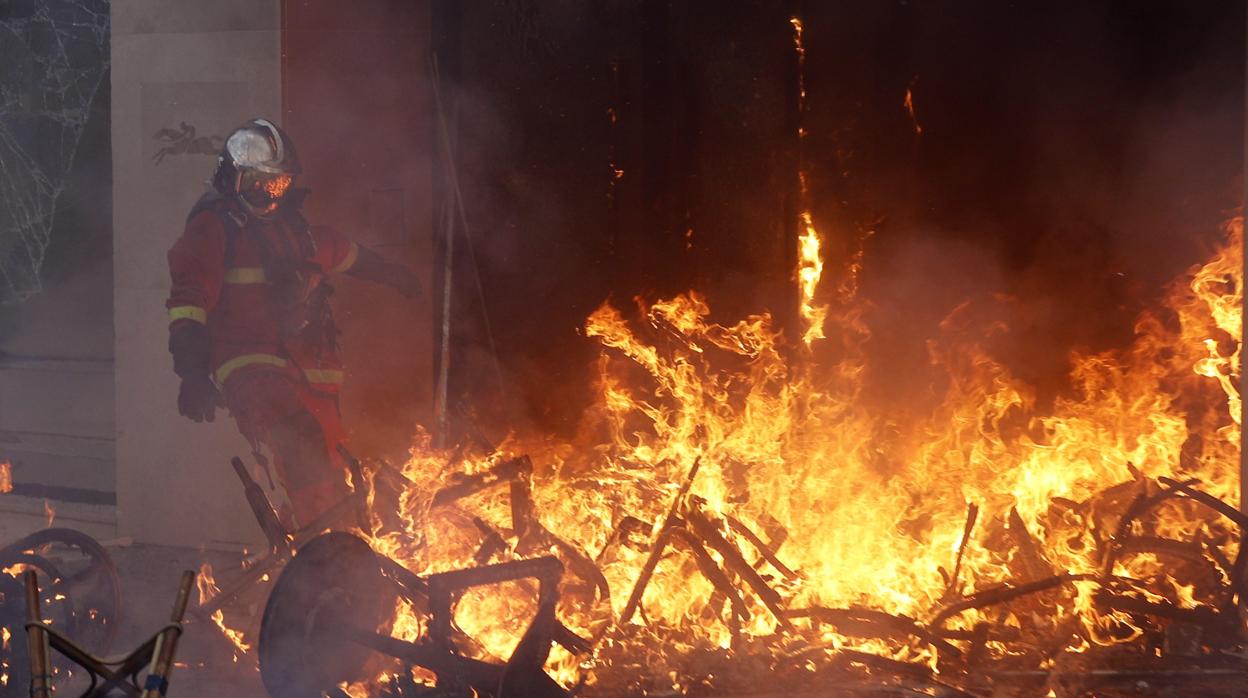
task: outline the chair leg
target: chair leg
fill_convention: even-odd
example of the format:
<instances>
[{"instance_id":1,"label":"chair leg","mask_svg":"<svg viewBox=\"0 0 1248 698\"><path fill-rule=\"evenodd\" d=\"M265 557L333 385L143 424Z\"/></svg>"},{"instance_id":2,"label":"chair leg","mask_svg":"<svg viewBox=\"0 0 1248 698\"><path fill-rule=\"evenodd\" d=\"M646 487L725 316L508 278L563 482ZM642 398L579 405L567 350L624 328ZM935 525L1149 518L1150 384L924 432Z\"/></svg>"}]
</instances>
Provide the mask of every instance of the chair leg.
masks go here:
<instances>
[{"instance_id":1,"label":"chair leg","mask_svg":"<svg viewBox=\"0 0 1248 698\"><path fill-rule=\"evenodd\" d=\"M29 650L31 673L30 698L51 698L48 637L42 626L40 595L37 576L35 570L26 570L25 575L25 582L27 626L27 637Z\"/></svg>"},{"instance_id":2,"label":"chair leg","mask_svg":"<svg viewBox=\"0 0 1248 698\"><path fill-rule=\"evenodd\" d=\"M163 698L168 689L168 679L173 667L175 651L180 634L180 628L194 583L195 573L189 570L184 572L171 617L172 625L161 632L154 654L152 665L144 685L142 698Z\"/></svg>"}]
</instances>

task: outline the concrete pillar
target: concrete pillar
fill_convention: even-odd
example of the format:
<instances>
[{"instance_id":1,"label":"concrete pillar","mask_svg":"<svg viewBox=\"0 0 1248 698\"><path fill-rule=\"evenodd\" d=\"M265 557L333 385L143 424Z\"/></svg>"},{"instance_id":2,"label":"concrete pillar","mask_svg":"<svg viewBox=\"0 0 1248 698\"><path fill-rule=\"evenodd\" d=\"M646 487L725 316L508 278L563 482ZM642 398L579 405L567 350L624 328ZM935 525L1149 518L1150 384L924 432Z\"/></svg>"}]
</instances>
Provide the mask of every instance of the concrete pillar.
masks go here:
<instances>
[{"instance_id":1,"label":"concrete pillar","mask_svg":"<svg viewBox=\"0 0 1248 698\"><path fill-rule=\"evenodd\" d=\"M164 305L169 285L165 254L181 232L187 212L202 192L225 134L254 115L281 116L280 1L274 0L112 0L112 136L114 193L115 349L118 534L146 542L207 547L253 543L261 538L228 462L230 455L246 455L249 449L223 411L214 424L194 424L176 412L177 381L167 349L167 318Z\"/></svg>"}]
</instances>

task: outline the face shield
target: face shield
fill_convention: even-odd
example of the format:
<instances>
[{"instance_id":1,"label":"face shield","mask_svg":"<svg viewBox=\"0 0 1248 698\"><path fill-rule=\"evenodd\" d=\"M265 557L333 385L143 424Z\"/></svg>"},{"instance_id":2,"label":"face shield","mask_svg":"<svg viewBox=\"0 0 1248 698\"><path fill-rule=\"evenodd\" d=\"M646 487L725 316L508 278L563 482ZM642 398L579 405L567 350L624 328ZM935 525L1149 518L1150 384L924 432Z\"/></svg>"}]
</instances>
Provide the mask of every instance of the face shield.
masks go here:
<instances>
[{"instance_id":1,"label":"face shield","mask_svg":"<svg viewBox=\"0 0 1248 698\"><path fill-rule=\"evenodd\" d=\"M266 216L277 211L293 182L293 175L282 173L268 173L251 170L242 172L238 185L239 195L244 201L257 215Z\"/></svg>"}]
</instances>

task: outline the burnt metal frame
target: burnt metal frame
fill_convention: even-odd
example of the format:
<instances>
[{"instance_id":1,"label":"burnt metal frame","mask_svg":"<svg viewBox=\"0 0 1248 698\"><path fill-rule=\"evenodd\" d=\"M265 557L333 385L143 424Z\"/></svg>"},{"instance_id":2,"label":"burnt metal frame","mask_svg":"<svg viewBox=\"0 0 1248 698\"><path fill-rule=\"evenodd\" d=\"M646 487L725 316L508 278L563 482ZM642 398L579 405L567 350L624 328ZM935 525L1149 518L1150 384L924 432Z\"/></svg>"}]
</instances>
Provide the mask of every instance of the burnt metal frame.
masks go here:
<instances>
[{"instance_id":1,"label":"burnt metal frame","mask_svg":"<svg viewBox=\"0 0 1248 698\"><path fill-rule=\"evenodd\" d=\"M144 698L161 698L166 694L178 640L182 632L182 622L196 575L188 569L183 574L169 623L128 655L110 658L97 657L82 649L70 639L41 620L38 579L35 570L26 570L25 575L27 620L26 625L31 667L30 697L35 698L52 698L50 651L54 649L81 667L90 675L91 683L81 698L101 698L118 689L126 695ZM150 668L144 684L140 687L136 674L147 664Z\"/></svg>"},{"instance_id":2,"label":"burnt metal frame","mask_svg":"<svg viewBox=\"0 0 1248 698\"><path fill-rule=\"evenodd\" d=\"M422 577L388 557L378 554L377 559L384 573L395 584L402 596L419 608L428 608L436 612L437 594L443 591L435 586L460 579L491 579L498 574L515 574L508 566L515 566L519 569L530 569L530 573L495 581L472 581L462 588L474 587L532 577L539 579L538 597L543 599L543 574L550 572L534 563L540 559L550 559L558 563L558 558L542 557L469 568L426 577ZM503 483L509 483L512 498L512 512L518 537L522 537L527 529L540 527L532 518L532 505L526 488L517 485L532 473L533 463L525 456L500 463L487 471L469 476L462 481L443 488L433 494L432 508L451 506L454 502ZM573 654L582 654L593 649L589 642L555 619L551 638ZM576 550L557 537L550 536L555 547L566 553ZM553 581L557 582L563 572L563 565L559 562L559 572ZM579 567L579 559L573 554L574 565ZM463 574L463 577L446 577L448 574ZM490 540L488 536L483 546L489 546ZM478 564L484 564L485 560L478 557Z\"/></svg>"},{"instance_id":3,"label":"burnt metal frame","mask_svg":"<svg viewBox=\"0 0 1248 698\"><path fill-rule=\"evenodd\" d=\"M430 615L429 642L411 643L365 631L348 629L347 636L352 641L428 669L447 679L449 686L493 691L511 677L530 681L539 674L545 678L543 667L553 641L577 651L567 639L571 632L556 619L555 610L558 594L557 586L563 572L563 564L556 558L547 556L446 572L421 578L394 562L394 566L403 570L408 581L402 589L420 588L414 582L418 579L426 591ZM501 666L459 656L454 648L453 603L456 596L467 589L524 579L538 579L538 612L505 665ZM567 695L547 678L544 695Z\"/></svg>"},{"instance_id":4,"label":"burnt metal frame","mask_svg":"<svg viewBox=\"0 0 1248 698\"><path fill-rule=\"evenodd\" d=\"M373 553L382 574L407 601L430 615L428 635L416 642L399 639L345 617L338 617L328 625L320 625L315 632L330 633L344 640L398 660L410 666L419 666L437 674L440 688L469 690L495 698L567 698L570 694L546 674L543 668L553 641L575 652L586 650L589 646L559 622L555 614L559 583L564 569L562 563L552 556L505 562L421 577L386 556ZM528 579L538 580L538 612L505 664L497 664L463 656L457 652L456 641L465 637L453 627L453 608L456 597L469 588Z\"/></svg>"},{"instance_id":5,"label":"burnt metal frame","mask_svg":"<svg viewBox=\"0 0 1248 698\"><path fill-rule=\"evenodd\" d=\"M244 488L248 503L270 548L248 568L243 575L224 586L216 595L190 610L191 614L202 621L206 621L217 611L230 604L259 583L267 574L284 565L299 547L328 529L336 528L346 521L351 521L366 532L370 532L371 526L367 510L367 490L364 485L361 463L340 443L337 449L347 463L352 477L353 491L307 525L294 532L289 532L279 519L269 499L250 474L240 458L234 457L231 463Z\"/></svg>"},{"instance_id":6,"label":"burnt metal frame","mask_svg":"<svg viewBox=\"0 0 1248 698\"><path fill-rule=\"evenodd\" d=\"M97 611L103 618L104 635L99 646L100 651L107 652L115 638L123 612L120 578L115 564L103 546L92 537L78 530L63 528L47 528L33 533L0 548L0 568L21 565L43 572L65 596L70 607L66 627L67 632L77 632L85 618L97 618L87 613L83 615L80 611ZM103 575L111 591L104 607L81 610L71 591L73 586L87 574L97 571ZM58 544L78 551L91 560L87 568L67 577L62 574L53 557L43 553L43 549Z\"/></svg>"}]
</instances>

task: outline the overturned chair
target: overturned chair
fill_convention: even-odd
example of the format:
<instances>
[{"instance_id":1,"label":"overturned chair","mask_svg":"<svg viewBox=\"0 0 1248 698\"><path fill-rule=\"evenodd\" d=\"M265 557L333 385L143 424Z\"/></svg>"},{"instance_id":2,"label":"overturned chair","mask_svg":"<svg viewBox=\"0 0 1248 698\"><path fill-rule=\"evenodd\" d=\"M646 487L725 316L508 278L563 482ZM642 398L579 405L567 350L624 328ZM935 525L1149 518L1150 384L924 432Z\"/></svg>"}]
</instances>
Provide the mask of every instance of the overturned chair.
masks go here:
<instances>
[{"instance_id":1,"label":"overturned chair","mask_svg":"<svg viewBox=\"0 0 1248 698\"><path fill-rule=\"evenodd\" d=\"M321 695L337 698L348 696L339 686L369 678L371 654L389 658L410 667L421 667L437 676L438 695L490 698L568 698L571 694L542 670L554 642L576 655L589 653L591 645L562 624L556 617L557 586L564 568L558 559L550 556L504 562L420 577L386 556L375 553L364 539L344 532L328 532L306 544L280 574L265 609L259 641L259 659L262 682L273 698L304 698ZM518 580L537 580L537 613L505 663L491 663L463 655L458 649L452 615L455 599L466 589ZM389 625L400 597L427 619L427 631L416 642L399 639L382 630ZM425 687L402 685L411 679L399 677L391 695L424 695Z\"/></svg>"},{"instance_id":2,"label":"overturned chair","mask_svg":"<svg viewBox=\"0 0 1248 698\"><path fill-rule=\"evenodd\" d=\"M204 622L210 622L212 615L238 600L284 566L300 547L326 530L356 527L371 533L367 502L368 496L361 463L340 444L337 449L347 463L351 478L351 492L310 523L299 529L291 531L280 520L269 498L251 475L243 461L235 456L230 463L243 485L245 496L267 542L267 549L236 579L224 584L219 591L190 609L191 615Z\"/></svg>"},{"instance_id":3,"label":"overturned chair","mask_svg":"<svg viewBox=\"0 0 1248 698\"><path fill-rule=\"evenodd\" d=\"M25 625L28 639L31 673L30 698L53 698L50 650L54 649L86 671L91 682L81 698L101 698L115 693L143 698L158 698L166 694L178 640L182 631L182 623L195 577L192 571L184 571L169 623L131 653L119 657L103 658L92 655L43 620L41 610L42 602L36 573L32 569L25 572L27 621ZM145 666L149 668L146 678L140 686L138 676Z\"/></svg>"}]
</instances>

